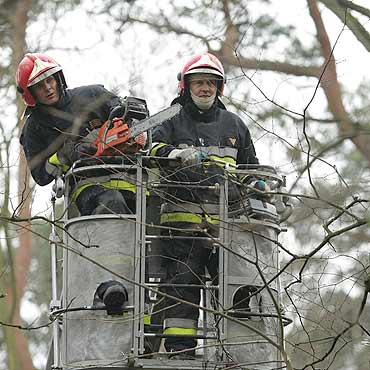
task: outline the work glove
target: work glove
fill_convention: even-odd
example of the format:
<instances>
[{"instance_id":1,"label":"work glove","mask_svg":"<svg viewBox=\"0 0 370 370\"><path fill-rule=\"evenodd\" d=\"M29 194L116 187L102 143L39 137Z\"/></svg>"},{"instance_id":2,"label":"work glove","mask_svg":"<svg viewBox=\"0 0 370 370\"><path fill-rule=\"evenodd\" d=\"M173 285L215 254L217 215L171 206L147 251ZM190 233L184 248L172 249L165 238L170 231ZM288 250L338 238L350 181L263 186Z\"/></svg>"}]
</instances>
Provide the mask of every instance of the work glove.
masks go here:
<instances>
[{"instance_id":1,"label":"work glove","mask_svg":"<svg viewBox=\"0 0 370 370\"><path fill-rule=\"evenodd\" d=\"M147 132L144 132L138 135L134 138L134 142L142 149L146 146L147 142Z\"/></svg>"},{"instance_id":2,"label":"work glove","mask_svg":"<svg viewBox=\"0 0 370 370\"><path fill-rule=\"evenodd\" d=\"M96 152L98 148L97 147L94 143L98 137L98 135L100 130L99 128L93 130L87 135L80 140L80 141L76 143L73 150L75 154L75 160L85 157L89 157L93 156Z\"/></svg>"},{"instance_id":3,"label":"work glove","mask_svg":"<svg viewBox=\"0 0 370 370\"><path fill-rule=\"evenodd\" d=\"M64 142L62 147L47 160L45 164L45 168L46 172L54 177L60 176L62 173L66 173L74 162L83 157L95 155L97 148L93 143L96 139L99 133L99 129L95 129L87 135L77 142L74 140L68 139Z\"/></svg>"},{"instance_id":4,"label":"work glove","mask_svg":"<svg viewBox=\"0 0 370 370\"><path fill-rule=\"evenodd\" d=\"M60 150L49 157L45 163L45 170L50 176L57 177L64 173L68 171L71 165L71 159L68 150L72 151L74 146L66 143Z\"/></svg>"},{"instance_id":5,"label":"work glove","mask_svg":"<svg viewBox=\"0 0 370 370\"><path fill-rule=\"evenodd\" d=\"M263 180L256 180L255 182L251 184L256 189L260 191L270 191L270 188L268 184Z\"/></svg>"},{"instance_id":6,"label":"work glove","mask_svg":"<svg viewBox=\"0 0 370 370\"><path fill-rule=\"evenodd\" d=\"M59 162L62 166L71 166L74 161L76 160L75 155L74 149L75 147L75 141L68 139L63 143L63 146L57 151L56 155Z\"/></svg>"},{"instance_id":7,"label":"work glove","mask_svg":"<svg viewBox=\"0 0 370 370\"><path fill-rule=\"evenodd\" d=\"M269 199L270 195L271 194L266 194L272 191L271 190L270 186L263 180L259 179L251 182L249 185L250 186L259 191L256 195L255 195L257 199L265 200ZM260 193L260 192L264 192L265 193Z\"/></svg>"},{"instance_id":8,"label":"work glove","mask_svg":"<svg viewBox=\"0 0 370 370\"><path fill-rule=\"evenodd\" d=\"M47 173L55 178L61 175L62 171L63 172L61 167L55 164L49 162L51 158L49 158L45 163L45 170ZM67 170L68 172L68 169Z\"/></svg>"},{"instance_id":9,"label":"work glove","mask_svg":"<svg viewBox=\"0 0 370 370\"><path fill-rule=\"evenodd\" d=\"M115 118L122 118L125 114L126 108L125 110L125 105L118 105L112 108L111 109L108 118L108 120L112 120Z\"/></svg>"},{"instance_id":10,"label":"work glove","mask_svg":"<svg viewBox=\"0 0 370 370\"><path fill-rule=\"evenodd\" d=\"M54 177L60 176L63 173L67 172L74 161L74 149L75 143L71 140L66 140L63 145L58 151L48 158L48 159L45 163L45 171L49 174Z\"/></svg>"},{"instance_id":11,"label":"work glove","mask_svg":"<svg viewBox=\"0 0 370 370\"><path fill-rule=\"evenodd\" d=\"M181 149L174 149L169 153L168 158L173 159L179 159L184 166L192 166L196 165L200 163L202 159L202 153L195 148L193 147L187 147L189 148Z\"/></svg>"}]
</instances>

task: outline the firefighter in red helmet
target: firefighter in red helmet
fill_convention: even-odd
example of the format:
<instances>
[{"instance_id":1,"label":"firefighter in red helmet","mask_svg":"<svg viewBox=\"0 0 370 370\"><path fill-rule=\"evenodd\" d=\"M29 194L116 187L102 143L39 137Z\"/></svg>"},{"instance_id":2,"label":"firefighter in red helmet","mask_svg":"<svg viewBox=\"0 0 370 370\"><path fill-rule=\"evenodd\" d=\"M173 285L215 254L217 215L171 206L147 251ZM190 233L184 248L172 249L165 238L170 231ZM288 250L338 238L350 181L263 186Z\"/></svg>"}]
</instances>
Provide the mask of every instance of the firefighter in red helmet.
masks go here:
<instances>
[{"instance_id":1,"label":"firefighter in red helmet","mask_svg":"<svg viewBox=\"0 0 370 370\"><path fill-rule=\"evenodd\" d=\"M218 58L210 53L202 53L192 57L185 65L178 76L178 96L172 103L179 102L183 107L179 115L153 130L153 145L150 153L154 156L172 158L181 163L175 171L169 167L161 169L166 176L179 184L189 184L214 185L223 181L225 167L241 164L257 164L258 160L247 125L235 114L227 111L220 98L223 94L225 82L224 68ZM194 305L186 304L175 300L167 299L166 308L164 314L163 331L166 336L165 347L168 352L174 352L176 357L193 357L195 353L197 328L199 312L196 306L200 301L200 293L199 286L205 273L205 265L212 278L216 281L218 274L218 253L209 242L196 236L207 236L201 233L195 235L193 231L187 234L186 230L207 230L208 234L218 235L218 225L219 199L217 194L212 191L184 185L174 190L169 186L167 199L162 203L160 217L163 234L184 236L172 239L164 237L162 242L164 261L167 271L166 292L170 295L189 302ZM240 199L239 186L229 187L229 198ZM181 355L176 355L176 351L181 351ZM167 232L164 226L170 227Z\"/></svg>"},{"instance_id":2,"label":"firefighter in red helmet","mask_svg":"<svg viewBox=\"0 0 370 370\"><path fill-rule=\"evenodd\" d=\"M44 100L43 104L50 105L57 103L60 94L63 94L67 86L61 66L52 58L46 55L38 53L33 54L27 53L20 63L16 74L17 88L18 92L21 93L23 100L28 107L36 107L36 98L34 94L38 95L36 91L31 92L32 86L40 87L39 82L48 78L49 78L49 82L54 80L57 83L58 89L53 96L50 101Z\"/></svg>"},{"instance_id":3,"label":"firefighter in red helmet","mask_svg":"<svg viewBox=\"0 0 370 370\"><path fill-rule=\"evenodd\" d=\"M16 75L17 91L21 94L26 106L26 119L20 138L31 174L36 183L42 186L49 184L58 176L66 172L77 159L95 154L96 148L92 143L96 137L98 128L103 122L107 120L111 111L122 104L121 98L105 89L102 85L91 85L68 89L62 68L53 58L41 53L27 53L19 64ZM133 186L127 186L121 189L114 189L109 185L89 183L81 187L75 187L73 195L81 215L86 215L98 213L130 213L134 200L128 202L125 196Z\"/></svg>"},{"instance_id":4,"label":"firefighter in red helmet","mask_svg":"<svg viewBox=\"0 0 370 370\"><path fill-rule=\"evenodd\" d=\"M213 55L209 53L202 53L194 56L187 62L178 76L179 83L178 86L178 92L181 97L185 94L185 89L187 82L189 76L195 74L211 74L218 83L217 88L218 96L222 96L224 88L225 80L225 76L224 69L221 63L218 58Z\"/></svg>"}]
</instances>

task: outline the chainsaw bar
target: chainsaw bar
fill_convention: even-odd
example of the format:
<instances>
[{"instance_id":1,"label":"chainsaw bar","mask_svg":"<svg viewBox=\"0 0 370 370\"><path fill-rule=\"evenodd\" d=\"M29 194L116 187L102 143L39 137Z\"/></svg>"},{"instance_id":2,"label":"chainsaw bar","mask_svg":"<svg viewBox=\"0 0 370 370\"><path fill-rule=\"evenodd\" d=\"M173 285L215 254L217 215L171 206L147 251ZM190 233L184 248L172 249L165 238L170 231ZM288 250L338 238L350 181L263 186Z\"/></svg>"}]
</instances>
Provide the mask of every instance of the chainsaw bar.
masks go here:
<instances>
[{"instance_id":1,"label":"chainsaw bar","mask_svg":"<svg viewBox=\"0 0 370 370\"><path fill-rule=\"evenodd\" d=\"M93 144L98 148L94 156L119 155L123 153L128 147L134 148L132 141L139 137L143 133L153 128L178 115L182 108L181 104L175 104L163 110L152 116L141 120L133 118L130 123L124 122L124 117L120 118L116 117L111 120L106 121L100 129L97 139Z\"/></svg>"},{"instance_id":2,"label":"chainsaw bar","mask_svg":"<svg viewBox=\"0 0 370 370\"><path fill-rule=\"evenodd\" d=\"M130 128L130 132L129 137L131 138L135 137L140 134L163 123L168 120L178 115L182 107L179 103L177 103L151 116L140 121L135 122Z\"/></svg>"}]
</instances>

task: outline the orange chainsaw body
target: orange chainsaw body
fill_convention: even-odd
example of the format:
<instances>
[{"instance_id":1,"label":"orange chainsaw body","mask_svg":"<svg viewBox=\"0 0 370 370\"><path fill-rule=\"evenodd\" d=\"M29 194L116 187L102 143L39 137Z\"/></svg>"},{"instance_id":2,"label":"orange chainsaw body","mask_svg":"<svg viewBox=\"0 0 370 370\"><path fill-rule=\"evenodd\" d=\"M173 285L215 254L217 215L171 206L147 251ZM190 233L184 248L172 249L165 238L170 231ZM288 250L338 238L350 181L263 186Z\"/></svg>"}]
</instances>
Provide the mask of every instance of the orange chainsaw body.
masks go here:
<instances>
[{"instance_id":1,"label":"orange chainsaw body","mask_svg":"<svg viewBox=\"0 0 370 370\"><path fill-rule=\"evenodd\" d=\"M136 146L136 142L130 137L130 129L127 123L124 122L122 118L113 118L113 120L109 120L104 123L100 129L97 139L94 143L95 146L97 146L97 151L94 156L101 156L122 155L122 153L132 152Z\"/></svg>"},{"instance_id":2,"label":"orange chainsaw body","mask_svg":"<svg viewBox=\"0 0 370 370\"><path fill-rule=\"evenodd\" d=\"M136 153L145 147L147 140L147 131L155 127L178 114L182 107L179 102L149 117L149 112L147 108L145 100L132 97L126 97L123 106L118 106L112 110L107 121L103 124L99 130L98 137L93 143L98 149L93 157L104 156L118 156L124 154L131 154Z\"/></svg>"}]
</instances>

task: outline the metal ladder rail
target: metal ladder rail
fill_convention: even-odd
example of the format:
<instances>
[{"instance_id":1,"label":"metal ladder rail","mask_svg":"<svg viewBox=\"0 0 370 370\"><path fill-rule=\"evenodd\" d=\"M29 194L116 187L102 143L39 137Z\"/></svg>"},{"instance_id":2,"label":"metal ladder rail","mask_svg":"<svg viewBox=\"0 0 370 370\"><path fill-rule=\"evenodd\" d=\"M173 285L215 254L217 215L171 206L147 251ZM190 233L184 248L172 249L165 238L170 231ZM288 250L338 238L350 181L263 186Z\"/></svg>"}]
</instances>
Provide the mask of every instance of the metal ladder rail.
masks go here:
<instances>
[{"instance_id":1,"label":"metal ladder rail","mask_svg":"<svg viewBox=\"0 0 370 370\"><path fill-rule=\"evenodd\" d=\"M150 186L157 189L161 188L176 187L186 186L188 188L193 187L197 189L214 190L221 193L224 193L224 186L216 185L202 186L191 184L191 183L183 185L169 182L170 183L154 183ZM220 236L215 238L194 236L192 237L180 236L146 235L146 245L150 244L152 240L159 239L193 239L195 238L205 240L213 241L217 247L222 243ZM203 320L203 327L197 329L203 331L203 335L197 335L196 339L212 340L216 340L216 334L212 335L209 335L210 331L216 333L216 328L212 328L207 327L207 311L203 310L204 315ZM226 215L225 197L219 196L220 222L225 219ZM206 283L197 287L201 289L201 293L205 298L205 291L210 290L219 290L219 285L206 287ZM166 284L154 283L150 284L146 283L147 286L158 289L161 286L166 286ZM146 335L151 336L166 337L166 334L155 334L149 333ZM208 357L206 351L207 346L205 346L205 353L204 360L207 361ZM190 286L186 284L180 284L179 286ZM208 301L204 300L205 304ZM192 287L196 286L191 285Z\"/></svg>"},{"instance_id":2,"label":"metal ladder rail","mask_svg":"<svg viewBox=\"0 0 370 370\"><path fill-rule=\"evenodd\" d=\"M135 281L140 283L135 285L134 292L134 308L133 355L136 357L144 353L144 326L145 304L145 260L145 246L146 196L147 185L143 175L143 165L141 156L137 156L136 171L136 225L135 229L136 237L135 254L134 259L137 264L137 268L135 268Z\"/></svg>"}]
</instances>

